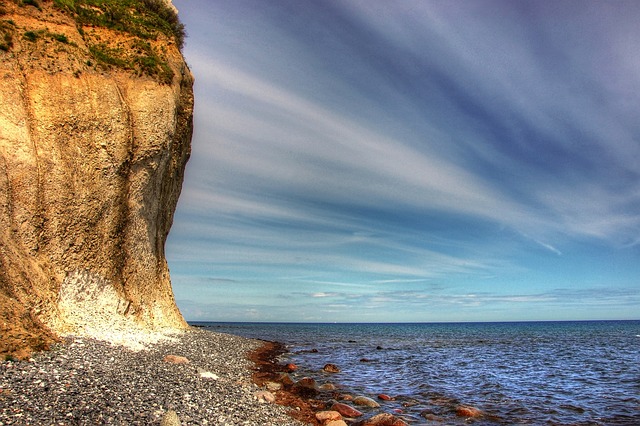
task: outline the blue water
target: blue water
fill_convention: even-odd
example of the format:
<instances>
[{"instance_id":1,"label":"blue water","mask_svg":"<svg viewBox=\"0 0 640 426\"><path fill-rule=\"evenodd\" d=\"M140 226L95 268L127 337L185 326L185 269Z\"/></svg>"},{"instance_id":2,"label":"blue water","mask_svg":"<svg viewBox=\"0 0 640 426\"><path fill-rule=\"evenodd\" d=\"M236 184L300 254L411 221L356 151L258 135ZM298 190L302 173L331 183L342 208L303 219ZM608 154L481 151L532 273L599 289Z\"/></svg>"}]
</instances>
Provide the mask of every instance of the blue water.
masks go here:
<instances>
[{"instance_id":1,"label":"blue water","mask_svg":"<svg viewBox=\"0 0 640 426\"><path fill-rule=\"evenodd\" d=\"M459 404L472 405L487 414L473 424L622 425L640 425L640 321L594 321L586 322L460 323L450 324L279 324L265 323L196 323L220 332L285 343L290 352L283 361L296 363L300 368L293 377L312 376L321 383L328 382L341 385L344 392L375 397L381 392L396 397L396 401L383 402L383 411L402 410L402 416L412 424L434 424L434 418L445 424L468 424L468 420L456 416L454 407ZM320 370L327 363L337 364L342 372L330 375Z\"/></svg>"}]
</instances>

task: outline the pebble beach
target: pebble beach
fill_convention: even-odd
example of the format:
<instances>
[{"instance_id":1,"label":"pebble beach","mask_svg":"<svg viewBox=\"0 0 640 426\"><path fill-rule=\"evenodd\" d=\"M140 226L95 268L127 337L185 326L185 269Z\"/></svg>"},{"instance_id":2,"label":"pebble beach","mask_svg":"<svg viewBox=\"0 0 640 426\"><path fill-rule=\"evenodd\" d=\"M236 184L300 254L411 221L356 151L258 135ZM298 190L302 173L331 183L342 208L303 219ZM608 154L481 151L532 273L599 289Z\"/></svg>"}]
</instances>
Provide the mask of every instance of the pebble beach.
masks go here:
<instances>
[{"instance_id":1,"label":"pebble beach","mask_svg":"<svg viewBox=\"0 0 640 426\"><path fill-rule=\"evenodd\" d=\"M98 340L81 337L67 337L63 343L54 345L50 351L42 352L25 361L3 360L0 364L0 425L250 425L304 425L287 414L291 409L265 400L264 390L252 382L253 363L247 358L248 354L262 346L264 342L215 332L192 329L160 342L145 345L146 349L136 350Z\"/></svg>"}]
</instances>

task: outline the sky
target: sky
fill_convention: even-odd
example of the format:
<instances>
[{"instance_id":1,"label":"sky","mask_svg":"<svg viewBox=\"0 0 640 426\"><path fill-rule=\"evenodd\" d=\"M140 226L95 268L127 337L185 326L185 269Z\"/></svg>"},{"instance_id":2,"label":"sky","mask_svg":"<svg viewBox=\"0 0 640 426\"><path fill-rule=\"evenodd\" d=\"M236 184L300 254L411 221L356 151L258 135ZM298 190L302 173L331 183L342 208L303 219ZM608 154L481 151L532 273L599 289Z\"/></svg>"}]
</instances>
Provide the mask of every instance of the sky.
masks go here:
<instances>
[{"instance_id":1,"label":"sky","mask_svg":"<svg viewBox=\"0 0 640 426\"><path fill-rule=\"evenodd\" d=\"M188 33L184 54L195 77L195 109L192 154L166 250L176 302L187 321L383 322L423 322L640 319L640 1L576 1L342 0L172 0Z\"/></svg>"}]
</instances>

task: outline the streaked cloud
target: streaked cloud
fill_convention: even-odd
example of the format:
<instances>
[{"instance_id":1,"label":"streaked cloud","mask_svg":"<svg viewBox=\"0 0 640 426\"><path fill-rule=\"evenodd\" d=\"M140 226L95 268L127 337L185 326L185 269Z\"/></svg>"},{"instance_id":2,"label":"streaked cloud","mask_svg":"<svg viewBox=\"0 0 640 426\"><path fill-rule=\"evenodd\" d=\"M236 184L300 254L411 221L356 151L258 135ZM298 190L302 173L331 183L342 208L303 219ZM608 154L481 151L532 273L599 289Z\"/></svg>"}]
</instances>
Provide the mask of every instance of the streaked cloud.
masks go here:
<instances>
[{"instance_id":1,"label":"streaked cloud","mask_svg":"<svg viewBox=\"0 0 640 426\"><path fill-rule=\"evenodd\" d=\"M193 151L167 251L177 298L194 307L193 291L229 280L245 291L226 295L234 312L218 307L232 318L321 320L351 307L354 311L407 306L431 309L449 319L445 306L462 307L461 319L505 319L520 315L523 304L545 304L539 318L551 319L564 302L580 317L582 311L561 294L551 295L556 288L595 288L595 280L633 294L639 288L640 194L640 76L634 48L640 40L640 8L633 2L587 1L584 8L568 2L542 1L527 5L504 1L414 1L286 2L175 0L190 35L185 53L196 78L196 109ZM200 299L192 312L208 312ZM610 316L628 315L626 308ZM294 285L297 292L281 292ZM226 296L215 292L216 301Z\"/></svg>"}]
</instances>

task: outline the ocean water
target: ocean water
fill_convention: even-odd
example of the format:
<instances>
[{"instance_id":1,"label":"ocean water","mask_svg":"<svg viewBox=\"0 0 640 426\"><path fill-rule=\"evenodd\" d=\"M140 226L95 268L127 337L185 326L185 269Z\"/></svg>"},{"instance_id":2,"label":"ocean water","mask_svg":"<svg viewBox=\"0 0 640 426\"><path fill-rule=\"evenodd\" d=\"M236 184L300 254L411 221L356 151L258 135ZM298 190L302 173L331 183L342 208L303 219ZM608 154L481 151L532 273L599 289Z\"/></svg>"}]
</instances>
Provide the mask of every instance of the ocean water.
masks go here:
<instances>
[{"instance_id":1,"label":"ocean water","mask_svg":"<svg viewBox=\"0 0 640 426\"><path fill-rule=\"evenodd\" d=\"M414 424L469 424L469 420L456 416L455 407L460 404L475 406L487 414L471 423L478 425L507 424L576 425L640 425L640 321L590 321L584 322L457 323L419 324L300 324L278 323L196 323L220 332L285 343L290 352L283 361L299 365L298 377L312 376L320 383L329 382L340 385L345 393L366 395L374 398L381 393L395 396L397 400L382 403L385 411L401 410L405 419ZM335 374L322 373L321 369L327 363L337 364L342 372Z\"/></svg>"}]
</instances>

